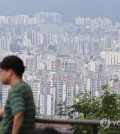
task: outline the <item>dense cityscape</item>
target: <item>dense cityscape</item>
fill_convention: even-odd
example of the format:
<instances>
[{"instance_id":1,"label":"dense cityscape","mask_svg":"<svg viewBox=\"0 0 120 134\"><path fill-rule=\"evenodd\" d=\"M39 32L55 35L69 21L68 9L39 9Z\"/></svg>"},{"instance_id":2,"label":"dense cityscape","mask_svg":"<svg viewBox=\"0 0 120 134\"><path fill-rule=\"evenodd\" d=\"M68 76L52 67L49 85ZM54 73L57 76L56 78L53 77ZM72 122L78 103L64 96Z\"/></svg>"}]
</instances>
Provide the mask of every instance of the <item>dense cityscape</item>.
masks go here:
<instances>
[{"instance_id":1,"label":"dense cityscape","mask_svg":"<svg viewBox=\"0 0 120 134\"><path fill-rule=\"evenodd\" d=\"M102 85L107 84L111 86L114 93L120 94L119 87L120 89L120 23L113 23L110 19L106 18L97 18L93 19L89 18L85 18L78 16L74 18L74 23L68 22L64 22L62 18L61 14L54 12L49 13L47 12L39 12L35 13L34 17L30 17L27 15L5 16L0 16L0 60L2 60L5 56L10 55L17 55L23 60L26 67L26 71L24 75L24 80L29 83L32 88L35 103L36 107L39 111L41 116L57 116L57 112L58 104L62 102L67 106L72 105L74 103L73 99L74 95L79 94L87 90L91 92L91 97L97 96L101 96L103 92L101 88ZM10 86L6 86L0 85L1 97L0 95L1 103L1 107L4 108Z\"/></svg>"}]
</instances>

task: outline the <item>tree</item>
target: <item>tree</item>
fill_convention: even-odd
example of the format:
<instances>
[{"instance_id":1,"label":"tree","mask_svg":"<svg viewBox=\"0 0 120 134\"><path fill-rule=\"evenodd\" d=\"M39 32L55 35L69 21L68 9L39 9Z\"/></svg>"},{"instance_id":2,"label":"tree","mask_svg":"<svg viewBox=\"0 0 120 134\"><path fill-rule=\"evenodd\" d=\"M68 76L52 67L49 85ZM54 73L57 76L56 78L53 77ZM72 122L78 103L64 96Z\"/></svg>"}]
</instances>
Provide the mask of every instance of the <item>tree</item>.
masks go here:
<instances>
[{"instance_id":1,"label":"tree","mask_svg":"<svg viewBox=\"0 0 120 134\"><path fill-rule=\"evenodd\" d=\"M103 85L102 88L104 91L103 95L99 97L92 97L91 99L91 92L86 91L83 93L74 96L74 104L71 106L65 106L64 103L61 103L60 108L61 108L58 113L60 115L62 115L63 112L65 116L66 115L70 117L69 118L73 119L75 113L78 113L78 117L75 119L79 119L96 120L100 120L104 118L112 120L119 120L120 118L120 95L113 93L111 87L110 89L109 85ZM75 126L71 126L71 130L73 130L73 134L89 134L90 132L90 127L81 126L77 125L73 125ZM119 132L115 129L117 128L112 128L104 129L100 127L99 129L101 134L113 134L113 133L117 134Z\"/></svg>"}]
</instances>

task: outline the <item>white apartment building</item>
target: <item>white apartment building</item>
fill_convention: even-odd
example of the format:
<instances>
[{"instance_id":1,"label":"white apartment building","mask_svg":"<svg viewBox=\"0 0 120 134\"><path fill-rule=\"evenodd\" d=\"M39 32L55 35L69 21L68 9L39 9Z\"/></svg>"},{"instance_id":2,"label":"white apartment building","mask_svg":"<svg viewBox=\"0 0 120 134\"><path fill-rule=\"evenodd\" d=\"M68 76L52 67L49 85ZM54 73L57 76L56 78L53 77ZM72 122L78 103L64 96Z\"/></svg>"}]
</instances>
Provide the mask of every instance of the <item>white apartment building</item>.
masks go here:
<instances>
[{"instance_id":1,"label":"white apartment building","mask_svg":"<svg viewBox=\"0 0 120 134\"><path fill-rule=\"evenodd\" d=\"M91 97L97 96L101 96L103 92L101 86L107 84L108 84L109 81L107 76L105 75L107 74L101 73L97 73L91 72L87 79L87 91L88 89L91 93Z\"/></svg>"},{"instance_id":2,"label":"white apartment building","mask_svg":"<svg viewBox=\"0 0 120 134\"><path fill-rule=\"evenodd\" d=\"M2 108L6 107L5 106L8 95L10 88L9 86L4 86L3 84L2 89Z\"/></svg>"},{"instance_id":3,"label":"white apartment building","mask_svg":"<svg viewBox=\"0 0 120 134\"><path fill-rule=\"evenodd\" d=\"M119 64L120 62L120 51L102 51L100 54L101 58L105 59L106 65L108 65Z\"/></svg>"}]
</instances>

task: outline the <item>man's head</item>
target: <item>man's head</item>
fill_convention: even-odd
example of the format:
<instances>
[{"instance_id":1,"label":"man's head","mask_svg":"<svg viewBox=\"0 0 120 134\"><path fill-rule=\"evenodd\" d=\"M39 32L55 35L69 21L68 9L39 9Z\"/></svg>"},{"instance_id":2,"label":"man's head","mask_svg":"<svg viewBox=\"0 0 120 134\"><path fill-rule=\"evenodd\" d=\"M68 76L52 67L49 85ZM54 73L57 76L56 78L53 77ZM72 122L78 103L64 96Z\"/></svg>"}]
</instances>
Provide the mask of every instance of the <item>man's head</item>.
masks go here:
<instances>
[{"instance_id":1,"label":"man's head","mask_svg":"<svg viewBox=\"0 0 120 134\"><path fill-rule=\"evenodd\" d=\"M31 134L62 134L53 128L43 128L45 129L36 130Z\"/></svg>"},{"instance_id":2,"label":"man's head","mask_svg":"<svg viewBox=\"0 0 120 134\"><path fill-rule=\"evenodd\" d=\"M22 78L23 72L24 74L25 68L23 62L19 57L15 56L7 56L7 58L6 56L0 64L1 72L1 76L0 76L2 84L10 84L11 79L14 77Z\"/></svg>"}]
</instances>

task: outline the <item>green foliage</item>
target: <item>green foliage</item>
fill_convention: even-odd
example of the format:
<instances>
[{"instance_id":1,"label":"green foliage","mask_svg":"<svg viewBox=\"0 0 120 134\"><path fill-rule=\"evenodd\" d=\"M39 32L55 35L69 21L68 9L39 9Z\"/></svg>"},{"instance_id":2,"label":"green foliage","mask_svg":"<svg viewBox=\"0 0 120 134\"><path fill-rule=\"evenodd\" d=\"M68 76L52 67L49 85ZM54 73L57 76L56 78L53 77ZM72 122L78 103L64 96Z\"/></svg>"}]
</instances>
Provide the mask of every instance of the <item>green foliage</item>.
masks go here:
<instances>
[{"instance_id":1,"label":"green foliage","mask_svg":"<svg viewBox=\"0 0 120 134\"><path fill-rule=\"evenodd\" d=\"M74 96L74 104L71 106L65 106L64 103L59 104L58 107L59 107L58 111L58 115L62 116L64 115L69 116L70 119L72 119L74 118L74 114L77 113L79 114L79 118L78 116L77 119L97 120L100 120L104 118L112 120L119 120L120 118L120 95L113 93L111 87L110 89L109 85L103 85L102 88L104 92L102 96L98 97L91 97L91 92L86 91L83 93ZM75 126L71 126L71 130L73 130L73 134L89 134L90 132L91 131L89 126L85 126L73 125ZM100 127L99 129L100 133L101 134L111 134L115 133L115 134L119 133L118 129L114 128L116 127L112 128L104 129Z\"/></svg>"}]
</instances>

